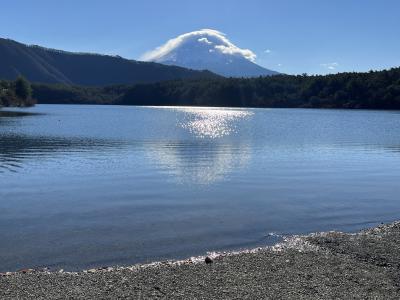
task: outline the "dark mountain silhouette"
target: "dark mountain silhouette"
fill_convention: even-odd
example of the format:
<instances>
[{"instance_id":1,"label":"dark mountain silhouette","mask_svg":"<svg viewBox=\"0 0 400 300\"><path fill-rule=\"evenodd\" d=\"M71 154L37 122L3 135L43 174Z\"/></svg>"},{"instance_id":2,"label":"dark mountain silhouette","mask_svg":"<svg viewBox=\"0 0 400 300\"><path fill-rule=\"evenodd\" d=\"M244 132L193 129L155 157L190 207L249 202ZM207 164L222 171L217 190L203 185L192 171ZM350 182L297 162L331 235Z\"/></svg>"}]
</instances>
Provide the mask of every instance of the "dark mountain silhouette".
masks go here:
<instances>
[{"instance_id":1,"label":"dark mountain silhouette","mask_svg":"<svg viewBox=\"0 0 400 300\"><path fill-rule=\"evenodd\" d=\"M117 56L104 55L84 53L75 53L45 48L38 46L30 46L12 40L0 38L0 79L14 80L18 76L22 75L31 82L72 84L90 86L97 86L119 84L149 83L166 80L187 79L214 78L219 77L208 71L197 71L175 66L168 66L151 62L141 62L127 59Z\"/></svg>"}]
</instances>

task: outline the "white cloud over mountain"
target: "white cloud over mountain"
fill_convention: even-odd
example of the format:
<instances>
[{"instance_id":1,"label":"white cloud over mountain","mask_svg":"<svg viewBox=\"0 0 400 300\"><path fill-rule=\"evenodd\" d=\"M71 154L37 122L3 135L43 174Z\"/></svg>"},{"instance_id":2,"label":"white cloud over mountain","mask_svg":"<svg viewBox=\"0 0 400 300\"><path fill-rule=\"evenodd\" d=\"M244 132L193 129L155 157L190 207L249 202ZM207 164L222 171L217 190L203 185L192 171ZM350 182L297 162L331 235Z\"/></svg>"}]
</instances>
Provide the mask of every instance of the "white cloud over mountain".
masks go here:
<instances>
[{"instance_id":1,"label":"white cloud over mountain","mask_svg":"<svg viewBox=\"0 0 400 300\"><path fill-rule=\"evenodd\" d=\"M321 66L330 70L334 70L340 65L336 62L331 62L333 63L326 63L320 64Z\"/></svg>"},{"instance_id":2,"label":"white cloud over mountain","mask_svg":"<svg viewBox=\"0 0 400 300\"><path fill-rule=\"evenodd\" d=\"M203 42L207 44L212 44L212 42L211 42L205 37L201 38L198 39L199 42Z\"/></svg>"},{"instance_id":3,"label":"white cloud over mountain","mask_svg":"<svg viewBox=\"0 0 400 300\"><path fill-rule=\"evenodd\" d=\"M252 50L240 48L232 43L225 34L219 31L211 29L203 29L179 35L175 38L169 40L164 44L157 48L144 54L141 59L146 61L150 61L169 65L173 65L196 70L208 70L220 75L228 77L248 77L274 75L276 72L263 68L255 63L256 55Z\"/></svg>"},{"instance_id":4,"label":"white cloud over mountain","mask_svg":"<svg viewBox=\"0 0 400 300\"><path fill-rule=\"evenodd\" d=\"M252 62L254 62L256 58L256 54L248 49L244 49L240 48L235 45L227 38L225 34L219 31L211 29L203 29L201 30L195 31L183 34L175 38L171 39L164 44L157 48L144 54L140 59L147 61L157 61L168 55L183 44L192 40L196 38L198 42L206 44L210 46L210 50L219 51L220 53L243 57L244 58Z\"/></svg>"}]
</instances>

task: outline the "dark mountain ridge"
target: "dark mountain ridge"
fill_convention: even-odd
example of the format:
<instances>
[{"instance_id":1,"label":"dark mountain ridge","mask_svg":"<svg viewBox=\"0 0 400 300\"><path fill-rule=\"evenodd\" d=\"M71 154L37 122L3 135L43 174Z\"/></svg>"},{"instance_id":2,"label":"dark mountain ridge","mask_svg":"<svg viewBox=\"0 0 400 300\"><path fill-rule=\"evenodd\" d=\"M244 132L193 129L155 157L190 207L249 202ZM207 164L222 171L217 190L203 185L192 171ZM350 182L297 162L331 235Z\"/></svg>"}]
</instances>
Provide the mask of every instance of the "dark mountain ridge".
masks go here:
<instances>
[{"instance_id":1,"label":"dark mountain ridge","mask_svg":"<svg viewBox=\"0 0 400 300\"><path fill-rule=\"evenodd\" d=\"M8 39L4 39L0 38L0 79L14 80L18 76L23 76L32 82L49 83L60 83L70 85L99 86L118 84L126 84L149 83L168 80L185 79L192 79L215 78L220 77L208 71L197 71L175 66L168 66L151 62L143 62L125 59L119 56L115 56L85 53L76 53L46 48L34 45L27 45Z\"/></svg>"}]
</instances>

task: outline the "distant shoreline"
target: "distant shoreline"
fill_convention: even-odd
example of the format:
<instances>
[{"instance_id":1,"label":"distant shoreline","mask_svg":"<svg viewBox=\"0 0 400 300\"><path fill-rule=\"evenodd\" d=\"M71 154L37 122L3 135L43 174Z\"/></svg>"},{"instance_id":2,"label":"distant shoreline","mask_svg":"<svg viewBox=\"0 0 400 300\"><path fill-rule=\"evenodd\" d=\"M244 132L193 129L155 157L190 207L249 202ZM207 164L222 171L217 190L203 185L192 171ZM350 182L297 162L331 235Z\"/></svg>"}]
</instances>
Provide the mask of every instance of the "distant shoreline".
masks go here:
<instances>
[{"instance_id":1,"label":"distant shoreline","mask_svg":"<svg viewBox=\"0 0 400 300\"><path fill-rule=\"evenodd\" d=\"M82 103L37 103L31 106L14 106L0 107L0 112L6 113L9 112L8 109L12 109L12 112L18 113L17 109L28 109L43 105L46 106L87 106L118 107L133 107L156 108L194 108L225 109L247 109L284 110L288 109L293 110L327 110L350 111L388 111L399 112L400 109L396 109L364 108L345 108L311 107L262 107L254 106L250 107L220 106L191 105L138 105L116 104L112 104ZM37 113L26 112L27 115L36 115Z\"/></svg>"},{"instance_id":2,"label":"distant shoreline","mask_svg":"<svg viewBox=\"0 0 400 300\"><path fill-rule=\"evenodd\" d=\"M206 264L203 257L180 261L164 262L128 267L112 267L73 272L56 272L25 270L0 275L0 298L4 299L21 298L55 298L59 296L75 298L83 297L88 298L104 297L108 298L125 297L133 297L154 298L161 297L177 299L200 298L226 299L247 297L300 298L377 298L394 299L400 296L398 282L400 259L400 221L368 229L354 234L335 232L314 233L309 235L287 237L284 242L271 247L211 255L213 263Z\"/></svg>"}]
</instances>

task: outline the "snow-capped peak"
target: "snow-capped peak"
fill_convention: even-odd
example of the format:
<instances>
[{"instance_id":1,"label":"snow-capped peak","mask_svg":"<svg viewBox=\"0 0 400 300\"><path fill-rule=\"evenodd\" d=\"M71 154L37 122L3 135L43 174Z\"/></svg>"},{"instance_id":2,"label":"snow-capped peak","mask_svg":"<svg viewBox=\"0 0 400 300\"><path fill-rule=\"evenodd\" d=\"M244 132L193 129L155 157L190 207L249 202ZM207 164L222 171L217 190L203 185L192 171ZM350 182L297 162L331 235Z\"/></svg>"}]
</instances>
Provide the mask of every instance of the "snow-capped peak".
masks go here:
<instances>
[{"instance_id":1,"label":"snow-capped peak","mask_svg":"<svg viewBox=\"0 0 400 300\"><path fill-rule=\"evenodd\" d=\"M202 45L208 50L219 51L220 53L240 56L253 62L255 61L256 57L255 53L248 49L241 49L228 40L225 34L219 31L211 29L204 29L195 31L183 34L166 42L165 44L143 55L142 59L148 61L158 61L163 60L180 47L190 44L196 43Z\"/></svg>"},{"instance_id":2,"label":"snow-capped peak","mask_svg":"<svg viewBox=\"0 0 400 300\"><path fill-rule=\"evenodd\" d=\"M193 69L207 69L221 75L225 76L244 77L266 75L273 75L275 72L265 69L254 63L256 59L256 54L249 49L240 48L235 45L227 38L225 34L219 31L211 29L204 29L179 35L178 37L171 39L164 44L157 48L144 54L141 58L146 61L152 61L172 65L176 65Z\"/></svg>"}]
</instances>

